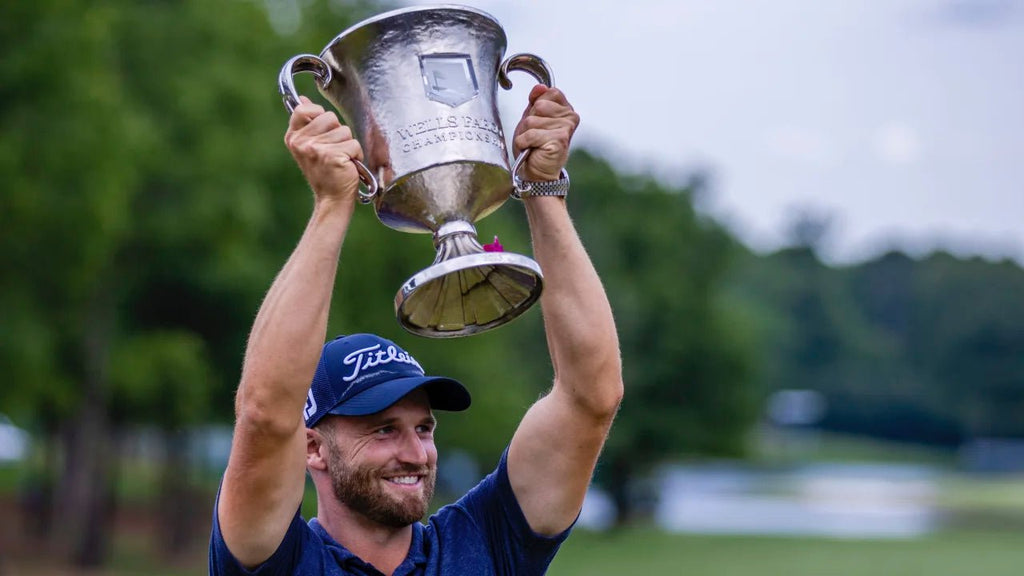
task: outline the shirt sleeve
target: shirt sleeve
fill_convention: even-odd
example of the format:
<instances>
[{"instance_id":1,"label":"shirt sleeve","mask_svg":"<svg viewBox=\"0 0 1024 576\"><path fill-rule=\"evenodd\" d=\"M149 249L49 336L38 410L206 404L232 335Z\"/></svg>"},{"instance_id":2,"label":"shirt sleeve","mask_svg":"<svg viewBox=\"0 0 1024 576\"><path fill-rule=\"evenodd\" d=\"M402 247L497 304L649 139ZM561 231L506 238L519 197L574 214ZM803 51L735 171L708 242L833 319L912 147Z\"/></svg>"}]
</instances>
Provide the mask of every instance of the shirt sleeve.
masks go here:
<instances>
[{"instance_id":1,"label":"shirt sleeve","mask_svg":"<svg viewBox=\"0 0 1024 576\"><path fill-rule=\"evenodd\" d=\"M293 574L298 562L308 526L302 519L298 509L280 545L271 557L261 565L252 570L248 570L241 565L227 547L221 532L217 510L218 506L215 501L209 555L209 576L284 576ZM218 490L217 502L220 494Z\"/></svg>"},{"instance_id":2,"label":"shirt sleeve","mask_svg":"<svg viewBox=\"0 0 1024 576\"><path fill-rule=\"evenodd\" d=\"M515 575L544 574L559 548L572 530L573 525L561 533L553 536L540 535L531 529L512 489L508 474L506 448L496 469L460 500L456 505L468 514L486 539L496 569L499 574Z\"/></svg>"}]
</instances>

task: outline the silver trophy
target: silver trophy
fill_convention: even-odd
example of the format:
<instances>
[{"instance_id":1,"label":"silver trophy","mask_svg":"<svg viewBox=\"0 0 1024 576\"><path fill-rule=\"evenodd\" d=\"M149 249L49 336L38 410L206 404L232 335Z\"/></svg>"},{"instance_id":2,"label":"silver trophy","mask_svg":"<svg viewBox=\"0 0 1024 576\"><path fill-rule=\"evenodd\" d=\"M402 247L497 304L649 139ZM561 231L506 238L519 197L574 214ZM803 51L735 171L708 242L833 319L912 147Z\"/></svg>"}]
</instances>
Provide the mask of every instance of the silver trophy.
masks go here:
<instances>
[{"instance_id":1,"label":"silver trophy","mask_svg":"<svg viewBox=\"0 0 1024 576\"><path fill-rule=\"evenodd\" d=\"M526 71L543 84L552 86L552 75L546 63L535 55L519 54L503 59L507 38L497 19L479 10L458 6L409 8L388 12L356 24L339 35L317 56L306 54L290 58L279 75L279 88L289 112L300 102L292 78L299 72L313 73L320 93L334 105L363 147L365 164L356 162L365 190L358 191L362 202L372 204L381 223L400 231L432 234L437 253L433 264L405 281L394 299L398 322L411 333L438 338L471 335L502 325L523 313L541 296L542 274L537 262L525 256L501 251L484 251L473 223L498 209L522 183L517 173L530 150L523 151L511 168L496 101L497 86L512 88L508 75L513 70Z\"/></svg>"}]
</instances>

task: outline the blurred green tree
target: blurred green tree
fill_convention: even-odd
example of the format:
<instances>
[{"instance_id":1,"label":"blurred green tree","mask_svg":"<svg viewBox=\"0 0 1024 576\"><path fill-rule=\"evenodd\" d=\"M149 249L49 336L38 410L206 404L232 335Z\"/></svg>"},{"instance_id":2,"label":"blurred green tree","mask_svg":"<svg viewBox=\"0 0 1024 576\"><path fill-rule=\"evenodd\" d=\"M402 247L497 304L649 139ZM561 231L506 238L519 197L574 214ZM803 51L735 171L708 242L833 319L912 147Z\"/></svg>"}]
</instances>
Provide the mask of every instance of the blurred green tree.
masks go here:
<instances>
[{"instance_id":1,"label":"blurred green tree","mask_svg":"<svg viewBox=\"0 0 1024 576\"><path fill-rule=\"evenodd\" d=\"M1024 437L1024 426L1017 415L1024 406L1024 297L1024 270L1013 261L989 262L978 258L960 259L946 253L938 252L915 261L902 254L890 253L851 270L850 274L861 309L867 319L897 345L907 373L912 375L914 399L924 415L944 424L941 435L924 433L929 429L921 425L916 440L947 445L978 437Z\"/></svg>"},{"instance_id":2,"label":"blurred green tree","mask_svg":"<svg viewBox=\"0 0 1024 576\"><path fill-rule=\"evenodd\" d=\"M0 101L0 149L7 188L0 209L3 256L3 317L12 319L3 335L4 364L11 367L12 384L4 387L4 402L36 413L49 438L60 437L66 470L58 489L61 537L81 563L95 563L93 549L105 547L105 532L98 530L91 540L83 537L89 525L102 527L106 509L109 462L102 447L108 430L105 400L108 350L115 333L117 294L110 289L117 249L130 232L128 204L130 193L142 180L136 152L151 143L139 117L123 109L126 100L117 67L108 65L118 46L109 32L120 18L112 5L88 6L64 2L41 2L37 5L7 3L0 18L2 50Z\"/></svg>"},{"instance_id":3,"label":"blurred green tree","mask_svg":"<svg viewBox=\"0 0 1024 576\"><path fill-rule=\"evenodd\" d=\"M108 550L116 465L115 434L129 425L156 425L166 433L169 473L181 459L180 427L210 417L210 406L227 419L246 331L262 292L293 241L310 198L280 143L286 117L274 88L275 71L293 50L296 37L276 34L261 4L246 2L211 5L199 1L144 3L121 1L77 2L42 0L37 3L6 3L0 10L0 166L7 182L0 206L0 313L5 319L0 350L11 383L0 389L3 408L32 421L49 444L51 476L58 475L39 514L58 515L54 542L80 566L101 565ZM339 28L362 14L340 11L332 19Z\"/></svg>"},{"instance_id":4,"label":"blurred green tree","mask_svg":"<svg viewBox=\"0 0 1024 576\"><path fill-rule=\"evenodd\" d=\"M602 458L599 478L611 491L618 507L620 524L632 516L631 483L656 464L685 455L739 456L745 452L747 433L756 413L751 357L752 333L746 325L743 308L730 300L724 288L738 246L720 226L694 211L693 196L705 192L698 177L685 187L671 188L649 177L621 176L605 161L584 152L577 152L572 159L573 189L579 191L570 197L574 218L604 283L614 310L621 343L626 389L625 399Z\"/></svg>"},{"instance_id":5,"label":"blurred green tree","mask_svg":"<svg viewBox=\"0 0 1024 576\"><path fill-rule=\"evenodd\" d=\"M827 266L818 259L813 246L800 244L769 255L745 257L730 289L762 311L759 361L763 389L804 388L823 392L828 403L820 428L899 441L954 447L976 436L1023 437L1024 427L1015 415L1024 405L1024 303L1020 296L1024 287L1024 271L1017 263L961 259L940 251L917 260L895 250L867 262L843 267Z\"/></svg>"}]
</instances>

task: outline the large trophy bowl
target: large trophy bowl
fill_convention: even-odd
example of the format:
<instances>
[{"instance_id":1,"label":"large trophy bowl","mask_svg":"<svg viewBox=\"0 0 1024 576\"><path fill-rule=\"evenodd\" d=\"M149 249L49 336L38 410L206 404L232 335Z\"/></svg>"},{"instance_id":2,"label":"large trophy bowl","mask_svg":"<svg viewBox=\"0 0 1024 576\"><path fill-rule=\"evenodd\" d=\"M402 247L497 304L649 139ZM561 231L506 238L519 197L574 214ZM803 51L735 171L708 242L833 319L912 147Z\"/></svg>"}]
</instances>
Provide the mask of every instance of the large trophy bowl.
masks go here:
<instances>
[{"instance_id":1,"label":"large trophy bowl","mask_svg":"<svg viewBox=\"0 0 1024 576\"><path fill-rule=\"evenodd\" d=\"M535 55L519 54L503 59L507 37L495 18L479 10L458 6L409 8L388 12L354 25L331 41L319 56L302 55L291 58L280 72L279 88L289 111L299 104L292 77L301 72L313 73L320 93L335 106L364 148L365 165L358 166L366 190L359 190L361 201L373 204L380 222L399 231L432 234L437 254L433 264L405 281L394 299L398 322L411 333L436 338L465 336L495 328L519 316L539 298L543 278L537 262L525 256L501 251L484 251L473 223L496 210L510 197L514 177L496 104L497 85L510 89L509 71L526 71L543 84L552 85L552 75L546 64ZM517 169L529 151L525 151L515 163Z\"/></svg>"}]
</instances>

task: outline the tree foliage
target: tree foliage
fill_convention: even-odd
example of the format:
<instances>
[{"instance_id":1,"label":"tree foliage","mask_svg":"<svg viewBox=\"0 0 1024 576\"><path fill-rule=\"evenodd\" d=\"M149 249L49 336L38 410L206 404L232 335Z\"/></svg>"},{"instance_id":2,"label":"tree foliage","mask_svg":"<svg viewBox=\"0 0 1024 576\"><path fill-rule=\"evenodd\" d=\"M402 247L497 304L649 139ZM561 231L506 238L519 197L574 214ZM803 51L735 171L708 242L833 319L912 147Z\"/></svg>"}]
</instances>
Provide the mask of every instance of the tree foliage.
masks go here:
<instances>
[{"instance_id":1,"label":"tree foliage","mask_svg":"<svg viewBox=\"0 0 1024 576\"><path fill-rule=\"evenodd\" d=\"M0 388L1 408L59 445L43 448L64 456L50 503L60 516L55 539L80 565L103 562L116 453L109 448L120 431L133 424L156 426L173 436L179 427L216 416L227 421L247 326L261 295L295 235L283 222L298 220L310 197L279 142L287 119L274 86L276 72L297 39L275 35L261 5L246 1L211 5L196 1L151 3L42 1L5 3L0 16L0 166L6 182L0 201L0 317L0 361L8 371L8 383ZM335 17L341 27L358 13Z\"/></svg>"},{"instance_id":2,"label":"tree foliage","mask_svg":"<svg viewBox=\"0 0 1024 576\"><path fill-rule=\"evenodd\" d=\"M828 402L822 428L911 442L953 446L980 436L1024 436L1024 427L1016 415L1024 397L1024 271L1014 262L989 262L979 259L959 259L940 251L918 260L894 251L864 263L839 268L823 265L808 247L786 249L763 258L749 257L733 288L768 312L760 362L764 367L764 389L803 388L823 392Z\"/></svg>"}]
</instances>

